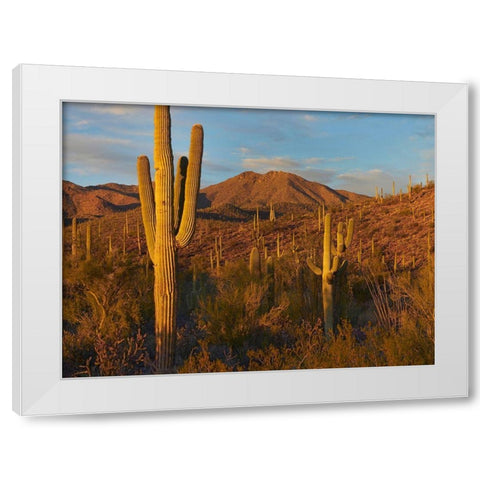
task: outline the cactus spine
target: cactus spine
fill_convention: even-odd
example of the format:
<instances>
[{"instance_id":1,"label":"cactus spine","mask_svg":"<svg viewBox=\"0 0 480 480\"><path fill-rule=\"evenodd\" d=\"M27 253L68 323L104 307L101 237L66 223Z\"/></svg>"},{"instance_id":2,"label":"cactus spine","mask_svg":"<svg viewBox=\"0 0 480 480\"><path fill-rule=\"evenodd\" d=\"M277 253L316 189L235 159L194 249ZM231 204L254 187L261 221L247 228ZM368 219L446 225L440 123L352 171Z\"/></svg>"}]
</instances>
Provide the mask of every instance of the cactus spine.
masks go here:
<instances>
[{"instance_id":1,"label":"cactus spine","mask_svg":"<svg viewBox=\"0 0 480 480\"><path fill-rule=\"evenodd\" d=\"M347 234L344 238L344 225L342 221L338 226L337 231L337 248L333 246L331 234L331 214L327 213L324 220L323 259L323 267L321 268L314 264L311 258L307 258L307 264L314 274L322 277L322 290L324 321L324 326L326 334L334 330L334 279L340 274L346 271L347 260L340 261L351 244L354 226L353 219L348 220Z\"/></svg>"},{"instance_id":2,"label":"cactus spine","mask_svg":"<svg viewBox=\"0 0 480 480\"><path fill-rule=\"evenodd\" d=\"M159 371L168 371L173 368L175 356L177 288L176 283L176 249L188 245L193 235L195 227L196 208L200 179L201 163L203 152L203 129L201 125L192 126L189 156L185 181L178 180L174 183L182 190L175 195L173 177L173 156L171 144L171 128L170 111L168 106L155 106L154 115L154 152L155 186L153 190L150 174L150 164L147 156L138 156L137 167L142 215L149 254L153 264L154 272L155 327L156 337L156 366ZM181 175L185 173L181 167L184 162L182 159L176 175ZM177 213L175 215L175 198L178 198ZM177 229L174 222L174 218L178 219Z\"/></svg>"}]
</instances>

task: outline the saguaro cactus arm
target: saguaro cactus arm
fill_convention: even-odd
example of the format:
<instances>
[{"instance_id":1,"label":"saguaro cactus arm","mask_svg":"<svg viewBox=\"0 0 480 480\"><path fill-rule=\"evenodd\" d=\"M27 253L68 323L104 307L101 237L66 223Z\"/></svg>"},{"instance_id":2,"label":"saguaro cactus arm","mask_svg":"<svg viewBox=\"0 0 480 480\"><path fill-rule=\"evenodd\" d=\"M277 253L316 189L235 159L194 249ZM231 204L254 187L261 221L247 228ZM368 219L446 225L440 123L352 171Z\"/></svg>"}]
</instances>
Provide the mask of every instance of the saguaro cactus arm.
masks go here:
<instances>
[{"instance_id":1,"label":"saguaro cactus arm","mask_svg":"<svg viewBox=\"0 0 480 480\"><path fill-rule=\"evenodd\" d=\"M307 261L307 264L310 269L315 275L320 276L322 275L322 269L313 262L311 258L307 258L306 263Z\"/></svg>"},{"instance_id":2,"label":"saguaro cactus arm","mask_svg":"<svg viewBox=\"0 0 480 480\"><path fill-rule=\"evenodd\" d=\"M323 270L325 273L329 271L331 267L331 255L332 249L336 255L336 252L331 239L331 214L327 213L324 220L324 230L323 253Z\"/></svg>"},{"instance_id":3,"label":"saguaro cactus arm","mask_svg":"<svg viewBox=\"0 0 480 480\"><path fill-rule=\"evenodd\" d=\"M337 227L337 247L336 249L338 253L343 253L345 249L344 236L343 232L344 228L344 223L340 222Z\"/></svg>"},{"instance_id":4,"label":"saguaro cactus arm","mask_svg":"<svg viewBox=\"0 0 480 480\"><path fill-rule=\"evenodd\" d=\"M353 237L354 229L354 222L353 218L350 218L348 222L347 231L347 236L345 242L345 247L348 248L350 247Z\"/></svg>"},{"instance_id":5,"label":"saguaro cactus arm","mask_svg":"<svg viewBox=\"0 0 480 480\"><path fill-rule=\"evenodd\" d=\"M250 254L249 262L249 266L250 274L253 276L260 276L261 270L260 260L260 256L259 251L257 247L253 247Z\"/></svg>"},{"instance_id":6,"label":"saguaro cactus arm","mask_svg":"<svg viewBox=\"0 0 480 480\"><path fill-rule=\"evenodd\" d=\"M154 195L150 173L150 165L148 157L143 155L137 158L137 170L139 186L139 194L141 206L142 216L148 250L152 263L154 263L155 228L156 223L155 206Z\"/></svg>"},{"instance_id":7,"label":"saguaro cactus arm","mask_svg":"<svg viewBox=\"0 0 480 480\"><path fill-rule=\"evenodd\" d=\"M188 161L187 157L181 156L178 161L177 166L175 178L174 191L174 230L176 234L179 228L183 212L185 196L185 183L187 171Z\"/></svg>"},{"instance_id":8,"label":"saguaro cactus arm","mask_svg":"<svg viewBox=\"0 0 480 480\"><path fill-rule=\"evenodd\" d=\"M176 236L176 240L179 247L183 247L189 244L195 230L196 210L198 194L200 185L201 165L203 153L203 127L199 124L192 126L190 147L188 164L185 183L185 197L182 216L178 232Z\"/></svg>"}]
</instances>

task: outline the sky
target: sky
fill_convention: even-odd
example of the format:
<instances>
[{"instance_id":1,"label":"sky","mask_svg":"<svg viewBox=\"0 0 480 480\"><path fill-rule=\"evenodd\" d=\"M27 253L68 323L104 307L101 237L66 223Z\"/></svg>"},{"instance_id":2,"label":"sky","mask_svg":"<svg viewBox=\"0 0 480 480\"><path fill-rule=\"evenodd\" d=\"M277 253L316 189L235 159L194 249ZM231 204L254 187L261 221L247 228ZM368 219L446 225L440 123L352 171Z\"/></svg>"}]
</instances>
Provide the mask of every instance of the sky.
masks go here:
<instances>
[{"instance_id":1,"label":"sky","mask_svg":"<svg viewBox=\"0 0 480 480\"><path fill-rule=\"evenodd\" d=\"M414 183L425 182L426 174L434 179L434 116L397 114L246 109L171 106L172 130L172 146L175 159L182 155L188 156L191 126L199 122L204 127L204 152L201 177L201 188L218 183L248 170L260 173L276 170L290 172L331 187L374 196L376 186L390 194L394 180L397 192L401 187L405 193L410 174ZM137 184L136 171L136 160L139 155L148 155L153 167L153 106L79 103L63 103L63 178L83 186L108 183Z\"/></svg>"}]
</instances>

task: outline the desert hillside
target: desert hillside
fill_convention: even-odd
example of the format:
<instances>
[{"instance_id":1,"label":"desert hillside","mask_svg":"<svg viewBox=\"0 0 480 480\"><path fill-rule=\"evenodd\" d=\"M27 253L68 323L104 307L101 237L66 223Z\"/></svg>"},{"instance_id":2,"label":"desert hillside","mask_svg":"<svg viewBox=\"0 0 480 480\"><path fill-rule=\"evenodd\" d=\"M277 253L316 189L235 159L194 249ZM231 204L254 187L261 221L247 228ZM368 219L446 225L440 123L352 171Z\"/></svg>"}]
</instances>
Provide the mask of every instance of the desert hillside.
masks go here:
<instances>
[{"instance_id":1,"label":"desert hillside","mask_svg":"<svg viewBox=\"0 0 480 480\"><path fill-rule=\"evenodd\" d=\"M268 206L272 203L277 205L284 204L310 205L321 204L328 206L338 206L345 203L359 201L369 197L346 191L337 191L325 185L307 180L294 174L277 171L272 171L265 174L260 174L252 172L244 172L223 182L201 189L199 197L199 209L210 209L225 213L225 209L230 210L240 209L242 210ZM75 217L79 219L91 219L101 217L112 213L128 211L139 207L138 187L134 185L123 185L112 183L103 185L83 187L67 181L63 181L63 216L67 221ZM245 217L244 212L236 211L240 217Z\"/></svg>"},{"instance_id":2,"label":"desert hillside","mask_svg":"<svg viewBox=\"0 0 480 480\"><path fill-rule=\"evenodd\" d=\"M270 177L247 173L202 191L210 203L197 211L196 229L190 245L178 249L178 293L176 372L198 372L430 364L434 362L434 184L413 186L411 194L374 198L358 196L349 201L347 195L293 176L275 174L278 181L261 181ZM64 207L78 214L74 235L71 224L66 217L63 239L64 376L144 374L157 372L151 361L155 351L153 285L153 270L147 247L136 188L113 185L85 188L67 184L67 193L72 202ZM307 266L309 258L321 268L326 213L331 217L332 243L338 246L337 227L353 218L354 228L353 238L343 257L347 261L346 276L336 279L335 315L336 335L328 336L322 333L325 319L321 277L314 275ZM251 183L253 200L235 206L242 179ZM284 187L296 192L298 203L288 202L278 185L286 180ZM252 256L255 251L258 257L256 270L252 269Z\"/></svg>"},{"instance_id":3,"label":"desert hillside","mask_svg":"<svg viewBox=\"0 0 480 480\"><path fill-rule=\"evenodd\" d=\"M200 207L217 207L228 204L243 208L253 208L267 206L271 203L278 204L294 203L299 204L323 204L331 206L340 205L349 201L357 201L368 197L345 191L339 192L325 185L305 179L297 175L280 171L271 171L265 174L260 174L250 171L246 171L221 183L204 188L201 192Z\"/></svg>"}]
</instances>

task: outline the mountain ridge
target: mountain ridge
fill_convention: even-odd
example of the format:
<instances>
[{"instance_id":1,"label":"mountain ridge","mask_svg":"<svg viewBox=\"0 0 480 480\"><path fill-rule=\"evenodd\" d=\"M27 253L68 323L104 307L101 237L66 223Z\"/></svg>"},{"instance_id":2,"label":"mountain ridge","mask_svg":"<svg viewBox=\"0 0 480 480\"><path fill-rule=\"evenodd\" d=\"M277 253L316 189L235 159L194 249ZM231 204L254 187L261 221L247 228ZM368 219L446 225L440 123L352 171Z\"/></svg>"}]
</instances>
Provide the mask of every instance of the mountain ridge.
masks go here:
<instances>
[{"instance_id":1,"label":"mountain ridge","mask_svg":"<svg viewBox=\"0 0 480 480\"><path fill-rule=\"evenodd\" d=\"M328 206L338 206L345 203L361 201L370 197L359 194L342 190L337 191L332 188L314 181L307 180L296 174L280 171L270 171L264 174L246 171L219 183L200 189L198 204L198 209L217 208L227 205L249 209L259 207L266 207L271 204L324 204ZM84 187L64 179L63 184L63 214L65 218L90 218L103 216L109 213L131 210L140 207L137 185L124 185L111 182L106 184Z\"/></svg>"}]
</instances>

